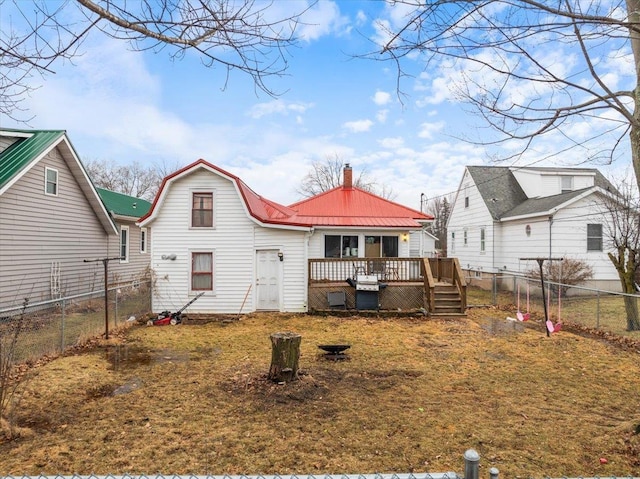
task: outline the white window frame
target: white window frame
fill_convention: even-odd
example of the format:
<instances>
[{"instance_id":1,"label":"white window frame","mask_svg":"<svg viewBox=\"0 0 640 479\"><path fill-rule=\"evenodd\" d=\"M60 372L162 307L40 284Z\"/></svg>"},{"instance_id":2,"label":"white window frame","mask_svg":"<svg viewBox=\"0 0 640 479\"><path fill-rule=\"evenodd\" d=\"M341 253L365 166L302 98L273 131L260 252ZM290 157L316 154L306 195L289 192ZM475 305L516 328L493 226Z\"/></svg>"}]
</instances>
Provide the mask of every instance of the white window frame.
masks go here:
<instances>
[{"instance_id":1,"label":"white window frame","mask_svg":"<svg viewBox=\"0 0 640 479\"><path fill-rule=\"evenodd\" d=\"M455 231L453 231L451 232L450 247L450 251L451 253L455 253Z\"/></svg>"},{"instance_id":2,"label":"white window frame","mask_svg":"<svg viewBox=\"0 0 640 479\"><path fill-rule=\"evenodd\" d=\"M215 251L211 250L191 250L189 257L189 289L190 293L195 294L199 293L203 291L207 291L214 292L216 287L215 274ZM211 289L193 289L193 274L194 254L207 254L211 255Z\"/></svg>"},{"instance_id":3,"label":"white window frame","mask_svg":"<svg viewBox=\"0 0 640 479\"><path fill-rule=\"evenodd\" d=\"M147 228L143 227L141 228L140 229L140 254L144 254L148 252L148 232Z\"/></svg>"},{"instance_id":4,"label":"white window frame","mask_svg":"<svg viewBox=\"0 0 640 479\"><path fill-rule=\"evenodd\" d=\"M211 229L215 229L216 223L216 194L215 190L197 189L191 189L189 197L189 228L196 230ZM212 213L211 226L194 226L193 221L193 199L195 194L204 194L211 195L212 203Z\"/></svg>"},{"instance_id":5,"label":"white window frame","mask_svg":"<svg viewBox=\"0 0 640 479\"><path fill-rule=\"evenodd\" d=\"M567 175L562 175L560 180L561 186L561 193L567 193L573 191L574 185L574 180L573 176Z\"/></svg>"},{"instance_id":6,"label":"white window frame","mask_svg":"<svg viewBox=\"0 0 640 479\"><path fill-rule=\"evenodd\" d=\"M59 174L58 170L50 167L45 167L44 182L44 191L45 195L52 196L58 196L59 188ZM55 173L55 182L51 184L55 185L55 191L56 192L52 193L48 191L49 180L48 175L50 171Z\"/></svg>"},{"instance_id":7,"label":"white window frame","mask_svg":"<svg viewBox=\"0 0 640 479\"><path fill-rule=\"evenodd\" d=\"M119 235L119 246L118 244L119 249L120 263L128 263L130 254L130 231L129 226L125 225L121 225ZM126 240L123 245L123 232L127 231L125 237ZM122 255L123 246L125 250L125 255Z\"/></svg>"},{"instance_id":8,"label":"white window frame","mask_svg":"<svg viewBox=\"0 0 640 479\"><path fill-rule=\"evenodd\" d=\"M485 253L486 251L486 228L482 227L484 228L480 228L480 253Z\"/></svg>"},{"instance_id":9,"label":"white window frame","mask_svg":"<svg viewBox=\"0 0 640 479\"><path fill-rule=\"evenodd\" d=\"M587 252L603 252L603 225L600 223L588 223L587 226ZM593 235L589 235L589 226L599 226L600 228L599 235L597 236ZM599 239L599 249L589 248L590 239Z\"/></svg>"},{"instance_id":10,"label":"white window frame","mask_svg":"<svg viewBox=\"0 0 640 479\"><path fill-rule=\"evenodd\" d=\"M468 230L465 228L463 232L463 246L466 247L468 246Z\"/></svg>"}]
</instances>

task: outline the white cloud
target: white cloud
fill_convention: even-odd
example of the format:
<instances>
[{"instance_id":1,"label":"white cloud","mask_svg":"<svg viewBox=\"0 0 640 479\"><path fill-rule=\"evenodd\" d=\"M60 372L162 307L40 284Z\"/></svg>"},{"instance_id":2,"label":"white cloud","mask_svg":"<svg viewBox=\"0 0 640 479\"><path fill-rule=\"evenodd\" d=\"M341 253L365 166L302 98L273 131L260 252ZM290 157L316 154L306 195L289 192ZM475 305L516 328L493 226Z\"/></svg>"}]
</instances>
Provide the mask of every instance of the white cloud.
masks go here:
<instances>
[{"instance_id":1,"label":"white cloud","mask_svg":"<svg viewBox=\"0 0 640 479\"><path fill-rule=\"evenodd\" d=\"M365 119L367 120L359 120L343 123L343 127L355 133L364 132L369 131L373 123L371 120Z\"/></svg>"},{"instance_id":2,"label":"white cloud","mask_svg":"<svg viewBox=\"0 0 640 479\"><path fill-rule=\"evenodd\" d=\"M269 102L259 103L252 106L248 113L249 116L255 119L263 118L263 116L277 114L287 115L290 113L303 113L313 106L313 104L311 104L288 102L284 100L274 100Z\"/></svg>"},{"instance_id":3,"label":"white cloud","mask_svg":"<svg viewBox=\"0 0 640 479\"><path fill-rule=\"evenodd\" d=\"M382 109L384 110L379 110L376 114L376 120L380 123L385 123L387 119L389 112L389 110L387 109Z\"/></svg>"},{"instance_id":4,"label":"white cloud","mask_svg":"<svg viewBox=\"0 0 640 479\"><path fill-rule=\"evenodd\" d=\"M377 90L372 99L376 105L383 106L387 104L391 101L391 95L387 92Z\"/></svg>"},{"instance_id":5,"label":"white cloud","mask_svg":"<svg viewBox=\"0 0 640 479\"><path fill-rule=\"evenodd\" d=\"M378 140L378 143L381 147L389 149L396 149L402 147L404 144L404 139L401 137L396 137L392 138L384 138L380 140Z\"/></svg>"},{"instance_id":6,"label":"white cloud","mask_svg":"<svg viewBox=\"0 0 640 479\"><path fill-rule=\"evenodd\" d=\"M296 35L301 39L308 42L316 40L323 36L331 34L342 34L349 31L350 27L350 23L347 17L340 15L340 9L335 1L321 0L311 6L305 13L304 13L296 30Z\"/></svg>"},{"instance_id":7,"label":"white cloud","mask_svg":"<svg viewBox=\"0 0 640 479\"><path fill-rule=\"evenodd\" d=\"M420 138L429 139L433 139L434 133L441 131L444 126L444 122L439 122L429 123L425 122L420 125L420 129L418 135Z\"/></svg>"}]
</instances>

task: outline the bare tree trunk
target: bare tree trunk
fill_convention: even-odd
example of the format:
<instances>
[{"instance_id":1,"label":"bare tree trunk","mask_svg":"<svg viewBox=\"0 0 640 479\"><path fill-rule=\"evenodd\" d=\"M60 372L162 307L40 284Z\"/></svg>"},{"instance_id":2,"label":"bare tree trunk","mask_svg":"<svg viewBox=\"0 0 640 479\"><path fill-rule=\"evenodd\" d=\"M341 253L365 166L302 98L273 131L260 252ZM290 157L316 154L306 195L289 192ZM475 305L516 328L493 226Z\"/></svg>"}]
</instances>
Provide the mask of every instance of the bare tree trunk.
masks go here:
<instances>
[{"instance_id":1,"label":"bare tree trunk","mask_svg":"<svg viewBox=\"0 0 640 479\"><path fill-rule=\"evenodd\" d=\"M636 331L640 330L640 318L638 306L638 299L634 297L628 296L624 296L624 302L627 321L627 331Z\"/></svg>"},{"instance_id":2,"label":"bare tree trunk","mask_svg":"<svg viewBox=\"0 0 640 479\"><path fill-rule=\"evenodd\" d=\"M278 382L289 382L297 379L298 375L298 365L300 353L301 335L291 332L278 332L270 335L272 346L272 359L268 378L273 381Z\"/></svg>"},{"instance_id":3,"label":"bare tree trunk","mask_svg":"<svg viewBox=\"0 0 640 479\"><path fill-rule=\"evenodd\" d=\"M633 29L630 30L631 48L633 53L636 72L636 87L633 91L634 95L634 102L633 121L631 124L630 135L632 163L639 192L640 190L640 93L638 90L640 86L640 35ZM628 19L633 25L637 25L640 20L640 0L626 0Z\"/></svg>"}]
</instances>

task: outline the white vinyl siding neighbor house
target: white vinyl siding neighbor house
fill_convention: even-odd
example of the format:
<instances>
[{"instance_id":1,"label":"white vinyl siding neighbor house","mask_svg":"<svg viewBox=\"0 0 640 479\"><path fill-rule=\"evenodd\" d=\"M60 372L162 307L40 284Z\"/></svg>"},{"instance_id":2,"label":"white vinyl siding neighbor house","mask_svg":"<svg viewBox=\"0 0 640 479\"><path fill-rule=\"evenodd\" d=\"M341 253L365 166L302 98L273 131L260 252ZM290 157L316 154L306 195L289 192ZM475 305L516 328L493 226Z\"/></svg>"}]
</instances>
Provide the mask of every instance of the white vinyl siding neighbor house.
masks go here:
<instances>
[{"instance_id":1,"label":"white vinyl siding neighbor house","mask_svg":"<svg viewBox=\"0 0 640 479\"><path fill-rule=\"evenodd\" d=\"M462 268L468 271L470 277L477 277L484 273L516 272L520 273L536 267L535 262L522 260L522 258L543 257L559 257L583 260L589 263L594 271L594 278L589 285L611 290L619 290L618 277L603 248L597 248L602 245L601 226L603 217L600 205L602 196L613 190L612 186L596 169L481 167L466 167L448 223L448 233L451 243L456 237L457 245L451 255L458 258ZM466 236L465 245L459 240Z\"/></svg>"}]
</instances>

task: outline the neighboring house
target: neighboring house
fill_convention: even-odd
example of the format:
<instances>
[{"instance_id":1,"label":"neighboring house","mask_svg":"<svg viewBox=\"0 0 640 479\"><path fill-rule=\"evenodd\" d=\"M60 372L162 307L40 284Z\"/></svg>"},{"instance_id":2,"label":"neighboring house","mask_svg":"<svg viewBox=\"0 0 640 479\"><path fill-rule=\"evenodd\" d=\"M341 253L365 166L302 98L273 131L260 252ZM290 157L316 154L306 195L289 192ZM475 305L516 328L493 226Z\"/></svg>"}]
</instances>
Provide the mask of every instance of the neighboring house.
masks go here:
<instances>
[{"instance_id":1,"label":"neighboring house","mask_svg":"<svg viewBox=\"0 0 640 479\"><path fill-rule=\"evenodd\" d=\"M151 248L151 264L155 276L153 311L174 310L185 304L199 292L206 293L188 309L194 313L236 313L263 310L302 312L307 311L308 259L315 258L408 257L411 252L409 234L421 230L424 223L431 221L432 217L382 198L352 186L352 172L350 167L345 168L345 180L342 186L289 206L280 205L257 194L237 177L203 160L199 160L165 178L149 213L138 222L141 227L152 227Z\"/></svg>"},{"instance_id":2,"label":"neighboring house","mask_svg":"<svg viewBox=\"0 0 640 479\"><path fill-rule=\"evenodd\" d=\"M109 244L117 244L118 239L116 227L87 174L65 131L33 131L0 129L0 310L21 305L25 298L34 303L103 288L103 267L101 263L85 263L84 259L104 258L109 252Z\"/></svg>"},{"instance_id":3,"label":"neighboring house","mask_svg":"<svg viewBox=\"0 0 640 479\"><path fill-rule=\"evenodd\" d=\"M461 266L472 280L488 279L488 274L504 272L521 272L538 267L537 261L526 261L521 258L568 258L587 261L593 267L594 277L590 285L609 290L620 290L617 273L607 256L603 224L602 197L616 190L597 169L577 168L558 168L467 166L458 189L447 227L448 241L448 256L458 258Z\"/></svg>"},{"instance_id":4,"label":"neighboring house","mask_svg":"<svg viewBox=\"0 0 640 479\"><path fill-rule=\"evenodd\" d=\"M96 188L98 193L115 223L118 230L119 241L110 241L108 257L121 257L120 261L112 261L109 266L110 278L110 284L117 283L129 283L136 280L148 279L150 270L150 229L137 227L136 222L150 210L151 203L142 199L100 188Z\"/></svg>"}]
</instances>

